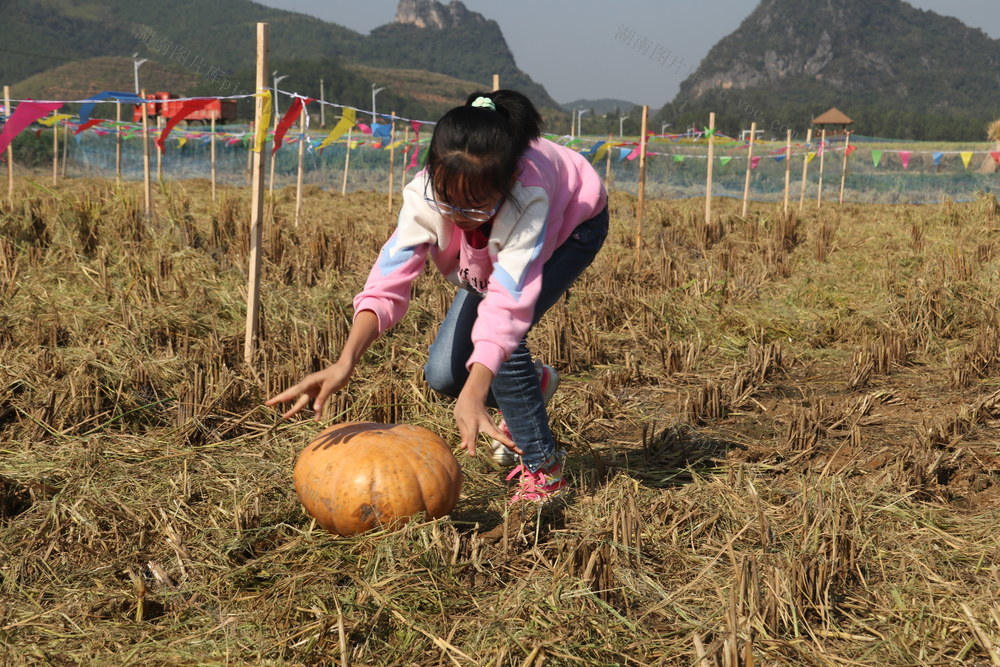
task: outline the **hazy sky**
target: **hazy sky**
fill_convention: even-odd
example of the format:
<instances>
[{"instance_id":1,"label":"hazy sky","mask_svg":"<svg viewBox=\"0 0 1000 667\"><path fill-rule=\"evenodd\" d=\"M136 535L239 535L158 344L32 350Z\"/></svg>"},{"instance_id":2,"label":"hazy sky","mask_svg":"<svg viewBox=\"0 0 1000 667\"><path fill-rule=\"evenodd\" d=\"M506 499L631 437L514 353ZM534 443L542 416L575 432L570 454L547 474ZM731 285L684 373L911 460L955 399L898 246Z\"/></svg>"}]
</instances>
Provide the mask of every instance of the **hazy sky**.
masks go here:
<instances>
[{"instance_id":1,"label":"hazy sky","mask_svg":"<svg viewBox=\"0 0 1000 667\"><path fill-rule=\"evenodd\" d=\"M681 81L696 67L712 45L735 29L758 4L757 0L626 0L622 2L579 0L462 0L466 7L498 22L519 67L542 85L561 103L582 99L615 98L658 108L675 97ZM397 0L369 0L362 2L339 0L257 0L266 5L306 13L365 33L394 19ZM957 18L971 27L979 28L995 39L1000 39L1000 0L908 0L915 7ZM631 46L626 44L625 36L632 36Z\"/></svg>"}]
</instances>

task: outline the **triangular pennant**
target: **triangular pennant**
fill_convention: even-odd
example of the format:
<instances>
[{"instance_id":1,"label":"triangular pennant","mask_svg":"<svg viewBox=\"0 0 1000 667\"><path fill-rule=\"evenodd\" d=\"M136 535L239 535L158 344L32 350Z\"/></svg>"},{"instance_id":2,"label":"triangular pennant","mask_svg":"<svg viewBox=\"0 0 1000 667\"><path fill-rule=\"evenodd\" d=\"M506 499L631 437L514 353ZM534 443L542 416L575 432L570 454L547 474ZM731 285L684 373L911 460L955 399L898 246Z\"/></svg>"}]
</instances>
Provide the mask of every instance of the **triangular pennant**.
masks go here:
<instances>
[{"instance_id":1,"label":"triangular pennant","mask_svg":"<svg viewBox=\"0 0 1000 667\"><path fill-rule=\"evenodd\" d=\"M811 163L815 158L817 154L816 152L809 152L806 157L806 164Z\"/></svg>"},{"instance_id":2,"label":"triangular pennant","mask_svg":"<svg viewBox=\"0 0 1000 667\"><path fill-rule=\"evenodd\" d=\"M774 159L776 162L780 162L784 160L786 156L784 154L774 155Z\"/></svg>"},{"instance_id":3,"label":"triangular pennant","mask_svg":"<svg viewBox=\"0 0 1000 667\"><path fill-rule=\"evenodd\" d=\"M50 127L57 123L61 121L73 117L69 114L53 114L53 115L43 119L38 120L37 122L48 127Z\"/></svg>"},{"instance_id":4,"label":"triangular pennant","mask_svg":"<svg viewBox=\"0 0 1000 667\"><path fill-rule=\"evenodd\" d=\"M625 160L627 156L631 153L631 149L627 148L619 148L619 161Z\"/></svg>"},{"instance_id":5,"label":"triangular pennant","mask_svg":"<svg viewBox=\"0 0 1000 667\"><path fill-rule=\"evenodd\" d=\"M673 162L683 163L685 159L685 156L681 154L677 154L673 155Z\"/></svg>"},{"instance_id":6,"label":"triangular pennant","mask_svg":"<svg viewBox=\"0 0 1000 667\"><path fill-rule=\"evenodd\" d=\"M344 108L341 118L328 135L319 145L320 149L324 148L343 135L354 126L356 118L356 110L353 108Z\"/></svg>"},{"instance_id":7,"label":"triangular pennant","mask_svg":"<svg viewBox=\"0 0 1000 667\"><path fill-rule=\"evenodd\" d=\"M973 154L972 152L960 152L961 158L966 169L968 168Z\"/></svg>"},{"instance_id":8,"label":"triangular pennant","mask_svg":"<svg viewBox=\"0 0 1000 667\"><path fill-rule=\"evenodd\" d=\"M84 124L79 125L73 135L77 135L85 130L95 126L103 122L103 119L94 119L86 121Z\"/></svg>"},{"instance_id":9,"label":"triangular pennant","mask_svg":"<svg viewBox=\"0 0 1000 667\"><path fill-rule=\"evenodd\" d=\"M272 149L272 155L279 149L283 142L285 134L294 122L300 118L303 106L313 101L315 98L304 98L296 96L279 123L275 132L274 141Z\"/></svg>"},{"instance_id":10,"label":"triangular pennant","mask_svg":"<svg viewBox=\"0 0 1000 667\"><path fill-rule=\"evenodd\" d=\"M598 149L595 153L592 159L592 163L596 164L603 158L605 157L609 150L612 144L602 141Z\"/></svg>"},{"instance_id":11,"label":"triangular pennant","mask_svg":"<svg viewBox=\"0 0 1000 667\"><path fill-rule=\"evenodd\" d=\"M882 150L872 150L871 154L874 167L878 168L882 155Z\"/></svg>"},{"instance_id":12,"label":"triangular pennant","mask_svg":"<svg viewBox=\"0 0 1000 667\"><path fill-rule=\"evenodd\" d=\"M161 152L165 150L165 141L173 128L190 114L195 111L203 109L215 100L211 99L193 99L184 103L178 111L167 123L160 135L155 141Z\"/></svg>"},{"instance_id":13,"label":"triangular pennant","mask_svg":"<svg viewBox=\"0 0 1000 667\"><path fill-rule=\"evenodd\" d=\"M636 146L626 157L627 160L631 161L638 157L640 153L640 146Z\"/></svg>"},{"instance_id":14,"label":"triangular pennant","mask_svg":"<svg viewBox=\"0 0 1000 667\"><path fill-rule=\"evenodd\" d=\"M991 156L998 165L1000 165L1000 151L995 151L990 153Z\"/></svg>"},{"instance_id":15,"label":"triangular pennant","mask_svg":"<svg viewBox=\"0 0 1000 667\"><path fill-rule=\"evenodd\" d=\"M848 146L845 150L845 154L846 156L850 156L851 154L857 150L857 146L851 145L853 146Z\"/></svg>"},{"instance_id":16,"label":"triangular pennant","mask_svg":"<svg viewBox=\"0 0 1000 667\"><path fill-rule=\"evenodd\" d=\"M899 156L904 170L908 168L909 163L912 152L910 151L900 151Z\"/></svg>"},{"instance_id":17,"label":"triangular pennant","mask_svg":"<svg viewBox=\"0 0 1000 667\"><path fill-rule=\"evenodd\" d=\"M751 158L751 169L756 169L761 159L761 158L756 156Z\"/></svg>"},{"instance_id":18,"label":"triangular pennant","mask_svg":"<svg viewBox=\"0 0 1000 667\"><path fill-rule=\"evenodd\" d=\"M724 166L730 162L733 159L732 156L720 156L719 160L721 165Z\"/></svg>"},{"instance_id":19,"label":"triangular pennant","mask_svg":"<svg viewBox=\"0 0 1000 667\"><path fill-rule=\"evenodd\" d=\"M932 152L932 158L934 166L936 167L940 166L940 163L944 154L943 152Z\"/></svg>"}]
</instances>

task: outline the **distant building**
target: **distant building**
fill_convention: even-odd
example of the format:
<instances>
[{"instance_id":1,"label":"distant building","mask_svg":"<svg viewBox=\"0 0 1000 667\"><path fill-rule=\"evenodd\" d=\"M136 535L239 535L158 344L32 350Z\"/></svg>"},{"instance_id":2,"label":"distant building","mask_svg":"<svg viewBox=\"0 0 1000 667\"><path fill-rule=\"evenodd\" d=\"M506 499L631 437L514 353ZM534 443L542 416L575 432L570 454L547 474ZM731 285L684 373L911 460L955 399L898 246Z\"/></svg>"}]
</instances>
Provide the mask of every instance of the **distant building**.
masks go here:
<instances>
[{"instance_id":1,"label":"distant building","mask_svg":"<svg viewBox=\"0 0 1000 667\"><path fill-rule=\"evenodd\" d=\"M845 134L849 130L854 121L845 114L836 108L832 108L827 111L812 119L811 123L815 127L817 131L826 130L828 136Z\"/></svg>"}]
</instances>

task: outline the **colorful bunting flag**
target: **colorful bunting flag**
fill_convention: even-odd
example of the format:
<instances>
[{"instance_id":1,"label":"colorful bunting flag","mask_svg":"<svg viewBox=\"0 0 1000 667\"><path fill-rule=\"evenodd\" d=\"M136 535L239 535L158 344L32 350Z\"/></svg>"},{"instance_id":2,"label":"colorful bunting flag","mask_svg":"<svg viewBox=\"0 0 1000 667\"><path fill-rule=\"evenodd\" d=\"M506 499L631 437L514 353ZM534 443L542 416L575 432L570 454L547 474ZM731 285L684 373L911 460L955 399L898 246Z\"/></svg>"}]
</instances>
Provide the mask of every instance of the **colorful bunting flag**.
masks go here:
<instances>
[{"instance_id":1,"label":"colorful bunting flag","mask_svg":"<svg viewBox=\"0 0 1000 667\"><path fill-rule=\"evenodd\" d=\"M599 146L593 157L592 162L593 164L597 164L600 160L606 156L611 146L611 144L607 142L600 142Z\"/></svg>"},{"instance_id":2,"label":"colorful bunting flag","mask_svg":"<svg viewBox=\"0 0 1000 667\"><path fill-rule=\"evenodd\" d=\"M285 134L294 122L300 117L303 106L314 101L314 98L304 98L296 96L278 125L275 132L272 150L272 155L279 149L283 142Z\"/></svg>"},{"instance_id":3,"label":"colorful bunting flag","mask_svg":"<svg viewBox=\"0 0 1000 667\"><path fill-rule=\"evenodd\" d=\"M185 102L174 116L170 118L160 135L155 141L161 152L165 152L165 141L174 127L192 113L202 109L215 101L210 98L204 98L190 100Z\"/></svg>"},{"instance_id":4,"label":"colorful bunting flag","mask_svg":"<svg viewBox=\"0 0 1000 667\"><path fill-rule=\"evenodd\" d=\"M908 169L910 159L912 152L910 151L900 151L899 156L904 170Z\"/></svg>"},{"instance_id":5,"label":"colorful bunting flag","mask_svg":"<svg viewBox=\"0 0 1000 667\"><path fill-rule=\"evenodd\" d=\"M372 131L371 127L367 124L363 123L357 123L357 127L363 134L367 135L371 135Z\"/></svg>"},{"instance_id":6,"label":"colorful bunting flag","mask_svg":"<svg viewBox=\"0 0 1000 667\"><path fill-rule=\"evenodd\" d=\"M1000 151L995 151L990 153L991 156L994 160L996 164L1000 165Z\"/></svg>"},{"instance_id":7,"label":"colorful bunting flag","mask_svg":"<svg viewBox=\"0 0 1000 667\"><path fill-rule=\"evenodd\" d=\"M934 166L936 167L940 166L940 163L944 154L943 152L932 152L932 158Z\"/></svg>"},{"instance_id":8,"label":"colorful bunting flag","mask_svg":"<svg viewBox=\"0 0 1000 667\"><path fill-rule=\"evenodd\" d=\"M356 112L355 108L344 108L341 118L323 141L319 144L318 148L323 149L348 131L355 124Z\"/></svg>"},{"instance_id":9,"label":"colorful bunting flag","mask_svg":"<svg viewBox=\"0 0 1000 667\"><path fill-rule=\"evenodd\" d=\"M720 156L719 160L721 165L724 166L730 162L733 159L732 156Z\"/></svg>"},{"instance_id":10,"label":"colorful bunting flag","mask_svg":"<svg viewBox=\"0 0 1000 667\"><path fill-rule=\"evenodd\" d=\"M266 141L268 129L270 125L272 113L272 92L268 89L256 93L256 97L262 98L260 120L257 127L252 152L261 152Z\"/></svg>"},{"instance_id":11,"label":"colorful bunting flag","mask_svg":"<svg viewBox=\"0 0 1000 667\"><path fill-rule=\"evenodd\" d=\"M37 120L38 123L48 127L52 127L53 125L63 120L71 118L73 116L70 114L54 114L47 118Z\"/></svg>"},{"instance_id":12,"label":"colorful bunting flag","mask_svg":"<svg viewBox=\"0 0 1000 667\"><path fill-rule=\"evenodd\" d=\"M858 147L853 145L849 146L845 149L845 156L849 156L858 149Z\"/></svg>"},{"instance_id":13,"label":"colorful bunting flag","mask_svg":"<svg viewBox=\"0 0 1000 667\"><path fill-rule=\"evenodd\" d=\"M631 149L627 148L619 148L619 156L618 160L621 161L626 159L631 153Z\"/></svg>"},{"instance_id":14,"label":"colorful bunting flag","mask_svg":"<svg viewBox=\"0 0 1000 667\"><path fill-rule=\"evenodd\" d=\"M81 105L79 116L81 122L86 123L89 119L95 105L99 101L109 99L114 99L132 104L140 104L144 102L142 98L132 93L109 91L104 91L89 98Z\"/></svg>"},{"instance_id":15,"label":"colorful bunting flag","mask_svg":"<svg viewBox=\"0 0 1000 667\"><path fill-rule=\"evenodd\" d=\"M631 161L638 157L640 153L640 146L636 146L626 157L627 160Z\"/></svg>"},{"instance_id":16,"label":"colorful bunting flag","mask_svg":"<svg viewBox=\"0 0 1000 667\"><path fill-rule=\"evenodd\" d=\"M871 154L873 162L873 166L876 168L878 167L882 156L882 150L872 150Z\"/></svg>"},{"instance_id":17,"label":"colorful bunting flag","mask_svg":"<svg viewBox=\"0 0 1000 667\"><path fill-rule=\"evenodd\" d=\"M755 156L751 158L751 169L756 169L761 159L759 156Z\"/></svg>"},{"instance_id":18,"label":"colorful bunting flag","mask_svg":"<svg viewBox=\"0 0 1000 667\"><path fill-rule=\"evenodd\" d=\"M103 122L103 119L93 119L79 125L75 131L73 135L77 135L85 130L95 126Z\"/></svg>"},{"instance_id":19,"label":"colorful bunting flag","mask_svg":"<svg viewBox=\"0 0 1000 667\"><path fill-rule=\"evenodd\" d=\"M973 153L971 152L961 152L960 154L965 168L968 169Z\"/></svg>"},{"instance_id":20,"label":"colorful bunting flag","mask_svg":"<svg viewBox=\"0 0 1000 667\"><path fill-rule=\"evenodd\" d=\"M807 164L814 160L817 154L816 152L808 152L806 158L806 162Z\"/></svg>"},{"instance_id":21,"label":"colorful bunting flag","mask_svg":"<svg viewBox=\"0 0 1000 667\"><path fill-rule=\"evenodd\" d=\"M20 103L9 116L0 136L0 154L4 153L14 137L36 120L61 107L62 102L40 102L26 101Z\"/></svg>"},{"instance_id":22,"label":"colorful bunting flag","mask_svg":"<svg viewBox=\"0 0 1000 667\"><path fill-rule=\"evenodd\" d=\"M673 162L683 163L685 159L685 156L681 154L677 154L673 155Z\"/></svg>"}]
</instances>

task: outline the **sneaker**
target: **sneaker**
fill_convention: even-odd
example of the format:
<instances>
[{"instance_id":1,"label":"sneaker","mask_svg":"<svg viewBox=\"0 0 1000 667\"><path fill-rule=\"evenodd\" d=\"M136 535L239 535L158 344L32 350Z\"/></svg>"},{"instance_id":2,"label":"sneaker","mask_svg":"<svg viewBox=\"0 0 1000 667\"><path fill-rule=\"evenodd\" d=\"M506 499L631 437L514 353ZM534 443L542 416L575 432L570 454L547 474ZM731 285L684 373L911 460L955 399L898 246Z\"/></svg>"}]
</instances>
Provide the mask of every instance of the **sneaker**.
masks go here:
<instances>
[{"instance_id":1,"label":"sneaker","mask_svg":"<svg viewBox=\"0 0 1000 667\"><path fill-rule=\"evenodd\" d=\"M547 405L557 388L559 383L559 376L554 367L547 365L536 359L534 363L540 382L543 401ZM502 443L494 439L492 443L493 449L492 458L499 464L505 466L514 465L517 461L517 455ZM507 426L505 420L501 420L499 428L507 437L512 438Z\"/></svg>"},{"instance_id":2,"label":"sneaker","mask_svg":"<svg viewBox=\"0 0 1000 667\"><path fill-rule=\"evenodd\" d=\"M565 453L560 451L552 455L546 465L533 472L529 471L527 467L521 464L514 468L507 477L508 482L519 475L517 486L512 495L510 503L525 502L547 503L565 494L568 490L568 483L562 474L563 464Z\"/></svg>"}]
</instances>

